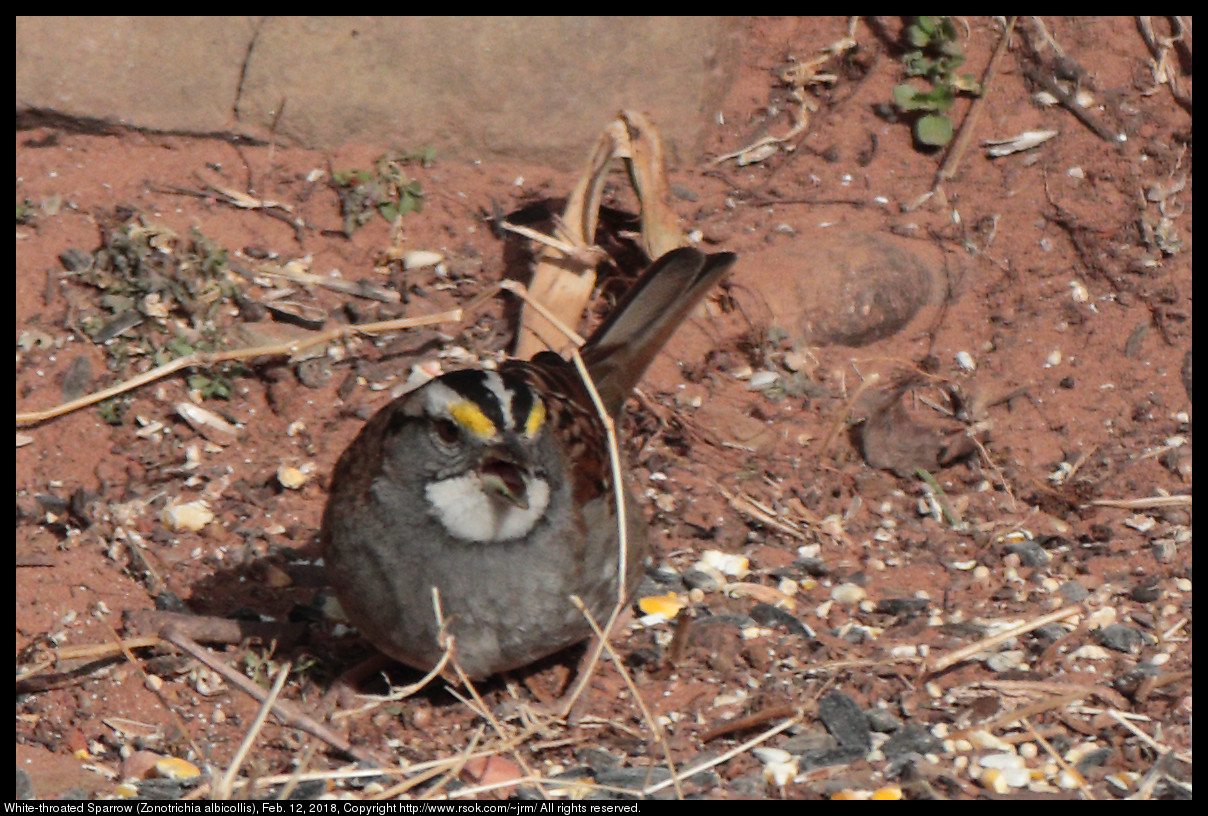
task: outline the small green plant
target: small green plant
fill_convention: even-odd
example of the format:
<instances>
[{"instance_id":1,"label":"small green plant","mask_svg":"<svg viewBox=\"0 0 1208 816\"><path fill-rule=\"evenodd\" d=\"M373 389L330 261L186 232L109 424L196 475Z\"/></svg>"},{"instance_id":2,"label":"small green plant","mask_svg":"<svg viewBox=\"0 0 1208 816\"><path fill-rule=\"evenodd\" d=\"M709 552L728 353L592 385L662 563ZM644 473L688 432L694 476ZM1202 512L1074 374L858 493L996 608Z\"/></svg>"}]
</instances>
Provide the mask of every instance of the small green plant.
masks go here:
<instances>
[{"instance_id":1,"label":"small green plant","mask_svg":"<svg viewBox=\"0 0 1208 816\"><path fill-rule=\"evenodd\" d=\"M190 373L186 380L189 389L197 391L203 399L230 399L234 387L233 379L246 373L246 369L237 362L233 361ZM198 351L215 351L220 345L209 338L195 344L180 334L159 345L149 344L154 350L151 355L156 366L163 365Z\"/></svg>"},{"instance_id":2,"label":"small green plant","mask_svg":"<svg viewBox=\"0 0 1208 816\"><path fill-rule=\"evenodd\" d=\"M390 223L406 213L422 211L424 200L420 182L407 176L403 169L413 162L425 167L431 165L435 155L433 148L425 148L420 150L397 155L385 154L376 158L373 171L355 169L333 173L332 180L340 199L345 234L350 236L355 230L369 221L375 212Z\"/></svg>"},{"instance_id":3,"label":"small green plant","mask_svg":"<svg viewBox=\"0 0 1208 816\"><path fill-rule=\"evenodd\" d=\"M951 140L953 133L952 123L944 113L953 105L957 93L963 92L978 95L981 88L970 74L957 75L956 70L965 60L957 39L956 28L949 16L922 16L913 18L904 30L903 37L909 49L901 57L907 76L920 76L931 82L931 89L921 90L908 82L897 86L893 90L894 101L903 112L920 114L914 121L914 136L920 144L941 148Z\"/></svg>"},{"instance_id":4,"label":"small green plant","mask_svg":"<svg viewBox=\"0 0 1208 816\"><path fill-rule=\"evenodd\" d=\"M239 292L239 279L228 271L228 251L195 228L190 228L187 238L137 216L120 221L115 220L102 233L102 245L71 274L73 278L100 291L95 309L81 309L78 326L105 350L108 369L121 377L131 366L162 365L197 351L212 351L224 347L224 329L217 323ZM230 399L234 378L245 372L239 364L230 362L188 374L188 385L207 398ZM99 405L100 416L108 423L121 424L127 402L116 397Z\"/></svg>"},{"instance_id":5,"label":"small green plant","mask_svg":"<svg viewBox=\"0 0 1208 816\"><path fill-rule=\"evenodd\" d=\"M270 686L283 665L282 661L275 659L271 650L258 652L248 648L243 654L242 659L246 671L256 683L266 688ZM290 675L301 675L310 671L318 665L318 659L311 655L303 654L294 660L290 668Z\"/></svg>"},{"instance_id":6,"label":"small green plant","mask_svg":"<svg viewBox=\"0 0 1208 816\"><path fill-rule=\"evenodd\" d=\"M128 397L122 395L118 395L102 401L97 404L97 412L102 421L109 425L119 426L124 423L125 415L130 403Z\"/></svg>"},{"instance_id":7,"label":"small green plant","mask_svg":"<svg viewBox=\"0 0 1208 816\"><path fill-rule=\"evenodd\" d=\"M83 281L103 291L101 304L113 314L134 308L149 318L179 317L198 327L208 321L238 293L237 280L227 273L228 252L195 228L190 228L188 239L183 239L167 228L140 218L105 231L100 248L94 252L94 262L80 275Z\"/></svg>"}]
</instances>

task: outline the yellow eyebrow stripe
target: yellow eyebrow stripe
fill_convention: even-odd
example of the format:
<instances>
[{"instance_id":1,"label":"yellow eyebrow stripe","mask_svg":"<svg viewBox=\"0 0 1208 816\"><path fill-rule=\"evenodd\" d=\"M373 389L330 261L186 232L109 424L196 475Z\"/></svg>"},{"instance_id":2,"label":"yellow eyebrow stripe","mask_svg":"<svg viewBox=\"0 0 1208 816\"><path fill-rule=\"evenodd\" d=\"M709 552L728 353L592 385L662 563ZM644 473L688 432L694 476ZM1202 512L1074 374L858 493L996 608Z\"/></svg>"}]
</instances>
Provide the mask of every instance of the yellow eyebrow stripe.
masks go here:
<instances>
[{"instance_id":1,"label":"yellow eyebrow stripe","mask_svg":"<svg viewBox=\"0 0 1208 816\"><path fill-rule=\"evenodd\" d=\"M525 421L524 431L527 436L531 437L535 436L542 426L546 418L546 409L543 402L540 398L536 398L532 407Z\"/></svg>"},{"instance_id":2,"label":"yellow eyebrow stripe","mask_svg":"<svg viewBox=\"0 0 1208 816\"><path fill-rule=\"evenodd\" d=\"M490 438L495 436L497 432L495 425L482 411L476 404L468 400L462 400L451 403L448 407L449 414L458 424L475 434L483 438Z\"/></svg>"}]
</instances>

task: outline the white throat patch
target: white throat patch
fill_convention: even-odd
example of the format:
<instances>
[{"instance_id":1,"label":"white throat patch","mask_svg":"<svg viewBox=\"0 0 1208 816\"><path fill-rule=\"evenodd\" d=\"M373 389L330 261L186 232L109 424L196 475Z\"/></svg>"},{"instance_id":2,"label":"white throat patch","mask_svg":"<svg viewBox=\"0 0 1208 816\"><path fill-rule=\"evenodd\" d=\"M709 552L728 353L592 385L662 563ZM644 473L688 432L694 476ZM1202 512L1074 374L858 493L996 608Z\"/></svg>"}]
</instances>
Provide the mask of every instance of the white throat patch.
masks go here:
<instances>
[{"instance_id":1,"label":"white throat patch","mask_svg":"<svg viewBox=\"0 0 1208 816\"><path fill-rule=\"evenodd\" d=\"M426 496L431 505L433 513L450 534L461 539L477 542L498 542L525 536L545 512L550 500L549 484L544 480L524 474L528 507L520 508L484 490L480 476L473 471L459 476L429 483L425 489Z\"/></svg>"}]
</instances>

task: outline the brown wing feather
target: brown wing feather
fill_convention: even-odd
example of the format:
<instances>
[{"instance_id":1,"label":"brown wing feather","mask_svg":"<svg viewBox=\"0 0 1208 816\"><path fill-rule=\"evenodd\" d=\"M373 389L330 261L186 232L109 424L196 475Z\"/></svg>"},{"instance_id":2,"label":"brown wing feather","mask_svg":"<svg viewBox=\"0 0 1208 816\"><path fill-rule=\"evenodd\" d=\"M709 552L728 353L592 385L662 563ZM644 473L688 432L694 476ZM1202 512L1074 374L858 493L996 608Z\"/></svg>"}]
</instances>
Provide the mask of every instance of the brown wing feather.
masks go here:
<instances>
[{"instance_id":1,"label":"brown wing feather","mask_svg":"<svg viewBox=\"0 0 1208 816\"><path fill-rule=\"evenodd\" d=\"M727 252L707 255L694 248L684 247L664 254L648 268L586 342L580 352L609 414L616 416L626 398L639 381L655 356L704 295L720 280L736 259L736 255Z\"/></svg>"},{"instance_id":2,"label":"brown wing feather","mask_svg":"<svg viewBox=\"0 0 1208 816\"><path fill-rule=\"evenodd\" d=\"M583 346L581 354L606 410L615 417L652 360L697 302L711 289L735 261L734 253L705 254L693 248L681 248L665 254L648 268ZM528 361L507 361L501 366L500 373L521 377L546 399L547 421L564 440L569 461L575 462L575 497L580 503L612 487L605 432L587 389L574 365L553 352L541 352Z\"/></svg>"}]
</instances>

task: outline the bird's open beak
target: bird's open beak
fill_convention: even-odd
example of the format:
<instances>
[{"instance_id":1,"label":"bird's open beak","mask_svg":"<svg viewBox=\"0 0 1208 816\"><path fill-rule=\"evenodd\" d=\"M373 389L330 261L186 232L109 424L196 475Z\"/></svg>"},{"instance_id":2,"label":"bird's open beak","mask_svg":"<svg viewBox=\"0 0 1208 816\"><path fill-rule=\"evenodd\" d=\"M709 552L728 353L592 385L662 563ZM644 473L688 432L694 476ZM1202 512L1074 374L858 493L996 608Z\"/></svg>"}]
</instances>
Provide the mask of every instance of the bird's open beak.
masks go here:
<instances>
[{"instance_id":1,"label":"bird's open beak","mask_svg":"<svg viewBox=\"0 0 1208 816\"><path fill-rule=\"evenodd\" d=\"M526 469L511 456L503 452L493 451L485 454L479 467L479 471L483 486L486 491L499 497L522 509L529 509L527 483L524 477Z\"/></svg>"}]
</instances>

